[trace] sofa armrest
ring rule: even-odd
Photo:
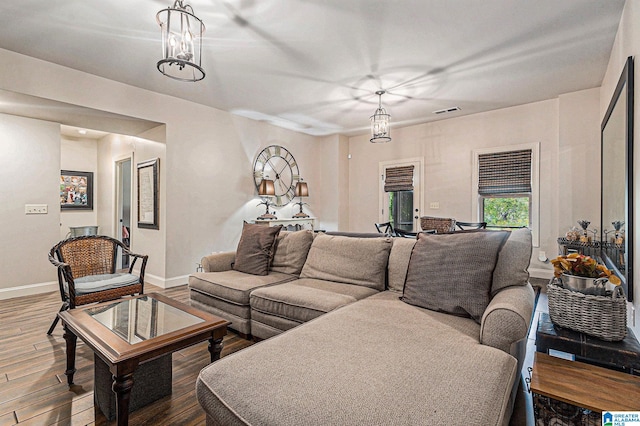
[[[535,295],[531,286],[528,282],[526,286],[519,286],[507,287],[497,293],[490,302],[482,317],[480,335],[480,343],[500,349],[514,356],[521,363],[524,357],[522,341],[526,343],[534,307]]]
[[[201,263],[204,272],[218,272],[230,270],[232,269],[232,266],[235,261],[235,250],[230,252],[226,252],[214,253],[206,256],[202,258]]]

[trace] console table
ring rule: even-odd
[[[535,353],[530,383],[530,389],[533,395],[534,409],[536,424],[573,425],[601,425],[602,413],[608,411],[637,411],[640,394],[640,378],[626,374],[579,362],[573,362],[539,353]]]
[[[627,335],[624,340],[617,342],[609,342],[575,331],[556,326],[551,322],[550,317],[547,313],[541,313],[539,318],[536,336],[536,348],[538,352],[548,353],[549,349],[565,352],[575,355],[576,359],[581,361],[627,372],[636,375],[640,375],[640,344],[634,335],[631,329],[627,329]]]
[[[306,218],[294,218],[272,219],[258,219],[251,222],[255,224],[259,224],[269,226],[273,226],[282,225],[285,230],[294,230],[308,229],[313,230],[315,225],[316,218],[312,217]]]

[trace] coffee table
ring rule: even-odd
[[[133,375],[138,366],[146,361],[150,361],[208,339],[211,362],[219,359],[222,348],[222,340],[226,333],[228,321],[156,293],[151,293],[134,297],[105,302],[87,307],[68,310],[58,314],[63,323],[66,344],[67,366],[65,373],[69,385],[73,385],[73,378],[75,371],[76,338],[80,337],[108,367],[113,379],[112,388],[116,395],[116,413],[118,425],[128,425],[130,395],[134,384]]]

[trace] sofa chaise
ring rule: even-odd
[[[205,272],[192,275],[189,280],[191,303],[234,322],[235,330],[266,339],[203,368],[196,383],[196,394],[207,415],[207,425],[290,425],[435,424],[504,425],[509,423],[524,358],[534,299],[527,272],[531,251],[531,231],[524,229],[511,232],[478,231],[420,235],[417,240],[401,238],[364,238],[318,234],[303,231],[282,233],[276,237],[270,267],[266,275],[250,275],[235,268],[237,253],[213,254],[202,259]]]

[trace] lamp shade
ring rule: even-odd
[[[301,197],[306,197],[309,195],[308,190],[308,186],[306,182],[300,182],[300,181],[296,183],[295,194],[296,196]]]
[[[157,21],[161,28],[162,38],[162,58],[157,64],[158,70],[163,74],[174,79],[182,81],[198,81],[204,79],[205,73],[201,66],[202,38],[205,28],[203,22],[195,15],[192,7],[187,4],[183,6],[183,0],[176,0],[172,6],[158,12],[156,16]]]
[[[269,179],[263,179],[260,183],[259,187],[258,188],[258,192],[260,196],[275,196],[275,190],[274,181]]]

